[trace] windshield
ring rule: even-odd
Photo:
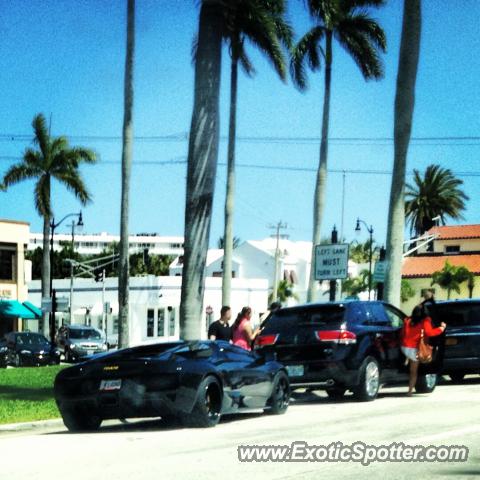
[[[100,332],[92,328],[87,328],[83,329],[71,329],[69,333],[69,337],[72,339],[88,339],[101,340],[102,337]]]
[[[29,346],[42,345],[49,344],[48,340],[42,335],[33,333],[30,333],[26,334],[20,334],[16,335],[16,343],[19,345],[31,345]]]

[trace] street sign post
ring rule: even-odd
[[[53,312],[52,311],[52,299],[49,297],[43,297],[41,301],[41,308],[42,312],[47,313]]]
[[[344,279],[348,277],[348,262],[349,244],[328,244],[324,245],[316,245],[315,252],[315,280],[321,281],[326,280]]]
[[[385,279],[386,267],[386,261],[377,261],[375,265],[373,276],[373,282],[376,283],[384,283]]]

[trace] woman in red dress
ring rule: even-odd
[[[254,331],[252,327],[250,322],[252,311],[250,307],[243,307],[241,312],[238,315],[232,327],[233,333],[233,344],[241,347],[247,350],[251,351],[251,345],[255,338],[259,332],[259,327]]]
[[[433,328],[430,317],[426,315],[424,308],[418,304],[413,310],[411,317],[407,317],[404,322],[402,333],[402,344],[401,349],[408,360],[410,365],[410,374],[408,396],[412,395],[413,389],[417,381],[419,360],[418,362],[418,351],[422,330],[424,331],[425,338],[431,336],[439,335],[444,332],[446,325],[443,321],[439,327]]]

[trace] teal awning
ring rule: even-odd
[[[23,306],[24,306],[28,309],[33,312],[37,319],[42,317],[42,310],[33,304],[28,301],[24,301],[26,302],[23,302]]]
[[[16,300],[2,300],[0,303],[0,317],[20,318],[27,319],[34,319],[38,318],[33,312],[33,311],[29,309]]]

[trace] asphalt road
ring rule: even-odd
[[[416,395],[410,399],[405,396],[405,388],[383,389],[377,401],[358,404],[348,397],[339,402],[332,402],[323,394],[297,394],[285,416],[273,416],[255,414],[224,418],[217,427],[210,429],[190,429],[167,426],[157,420],[124,423],[108,422],[95,434],[69,434],[60,424],[52,424],[35,432],[0,433],[0,479],[30,480],[52,478],[73,480],[108,479],[123,480],[182,479],[196,480],[218,478],[264,479],[381,478],[389,479],[434,478],[450,479],[457,475],[464,479],[480,478],[480,377],[469,377],[463,385],[444,384],[429,395]],[[296,441],[305,441],[310,445],[328,445],[334,442],[342,442],[347,445],[360,441],[370,445],[387,445],[393,442],[402,442],[407,445],[466,445],[469,449],[469,458],[467,463],[410,463],[378,462],[365,466],[358,463],[292,462],[263,462],[242,463],[238,461],[237,448],[239,444],[268,445],[288,445]]]

